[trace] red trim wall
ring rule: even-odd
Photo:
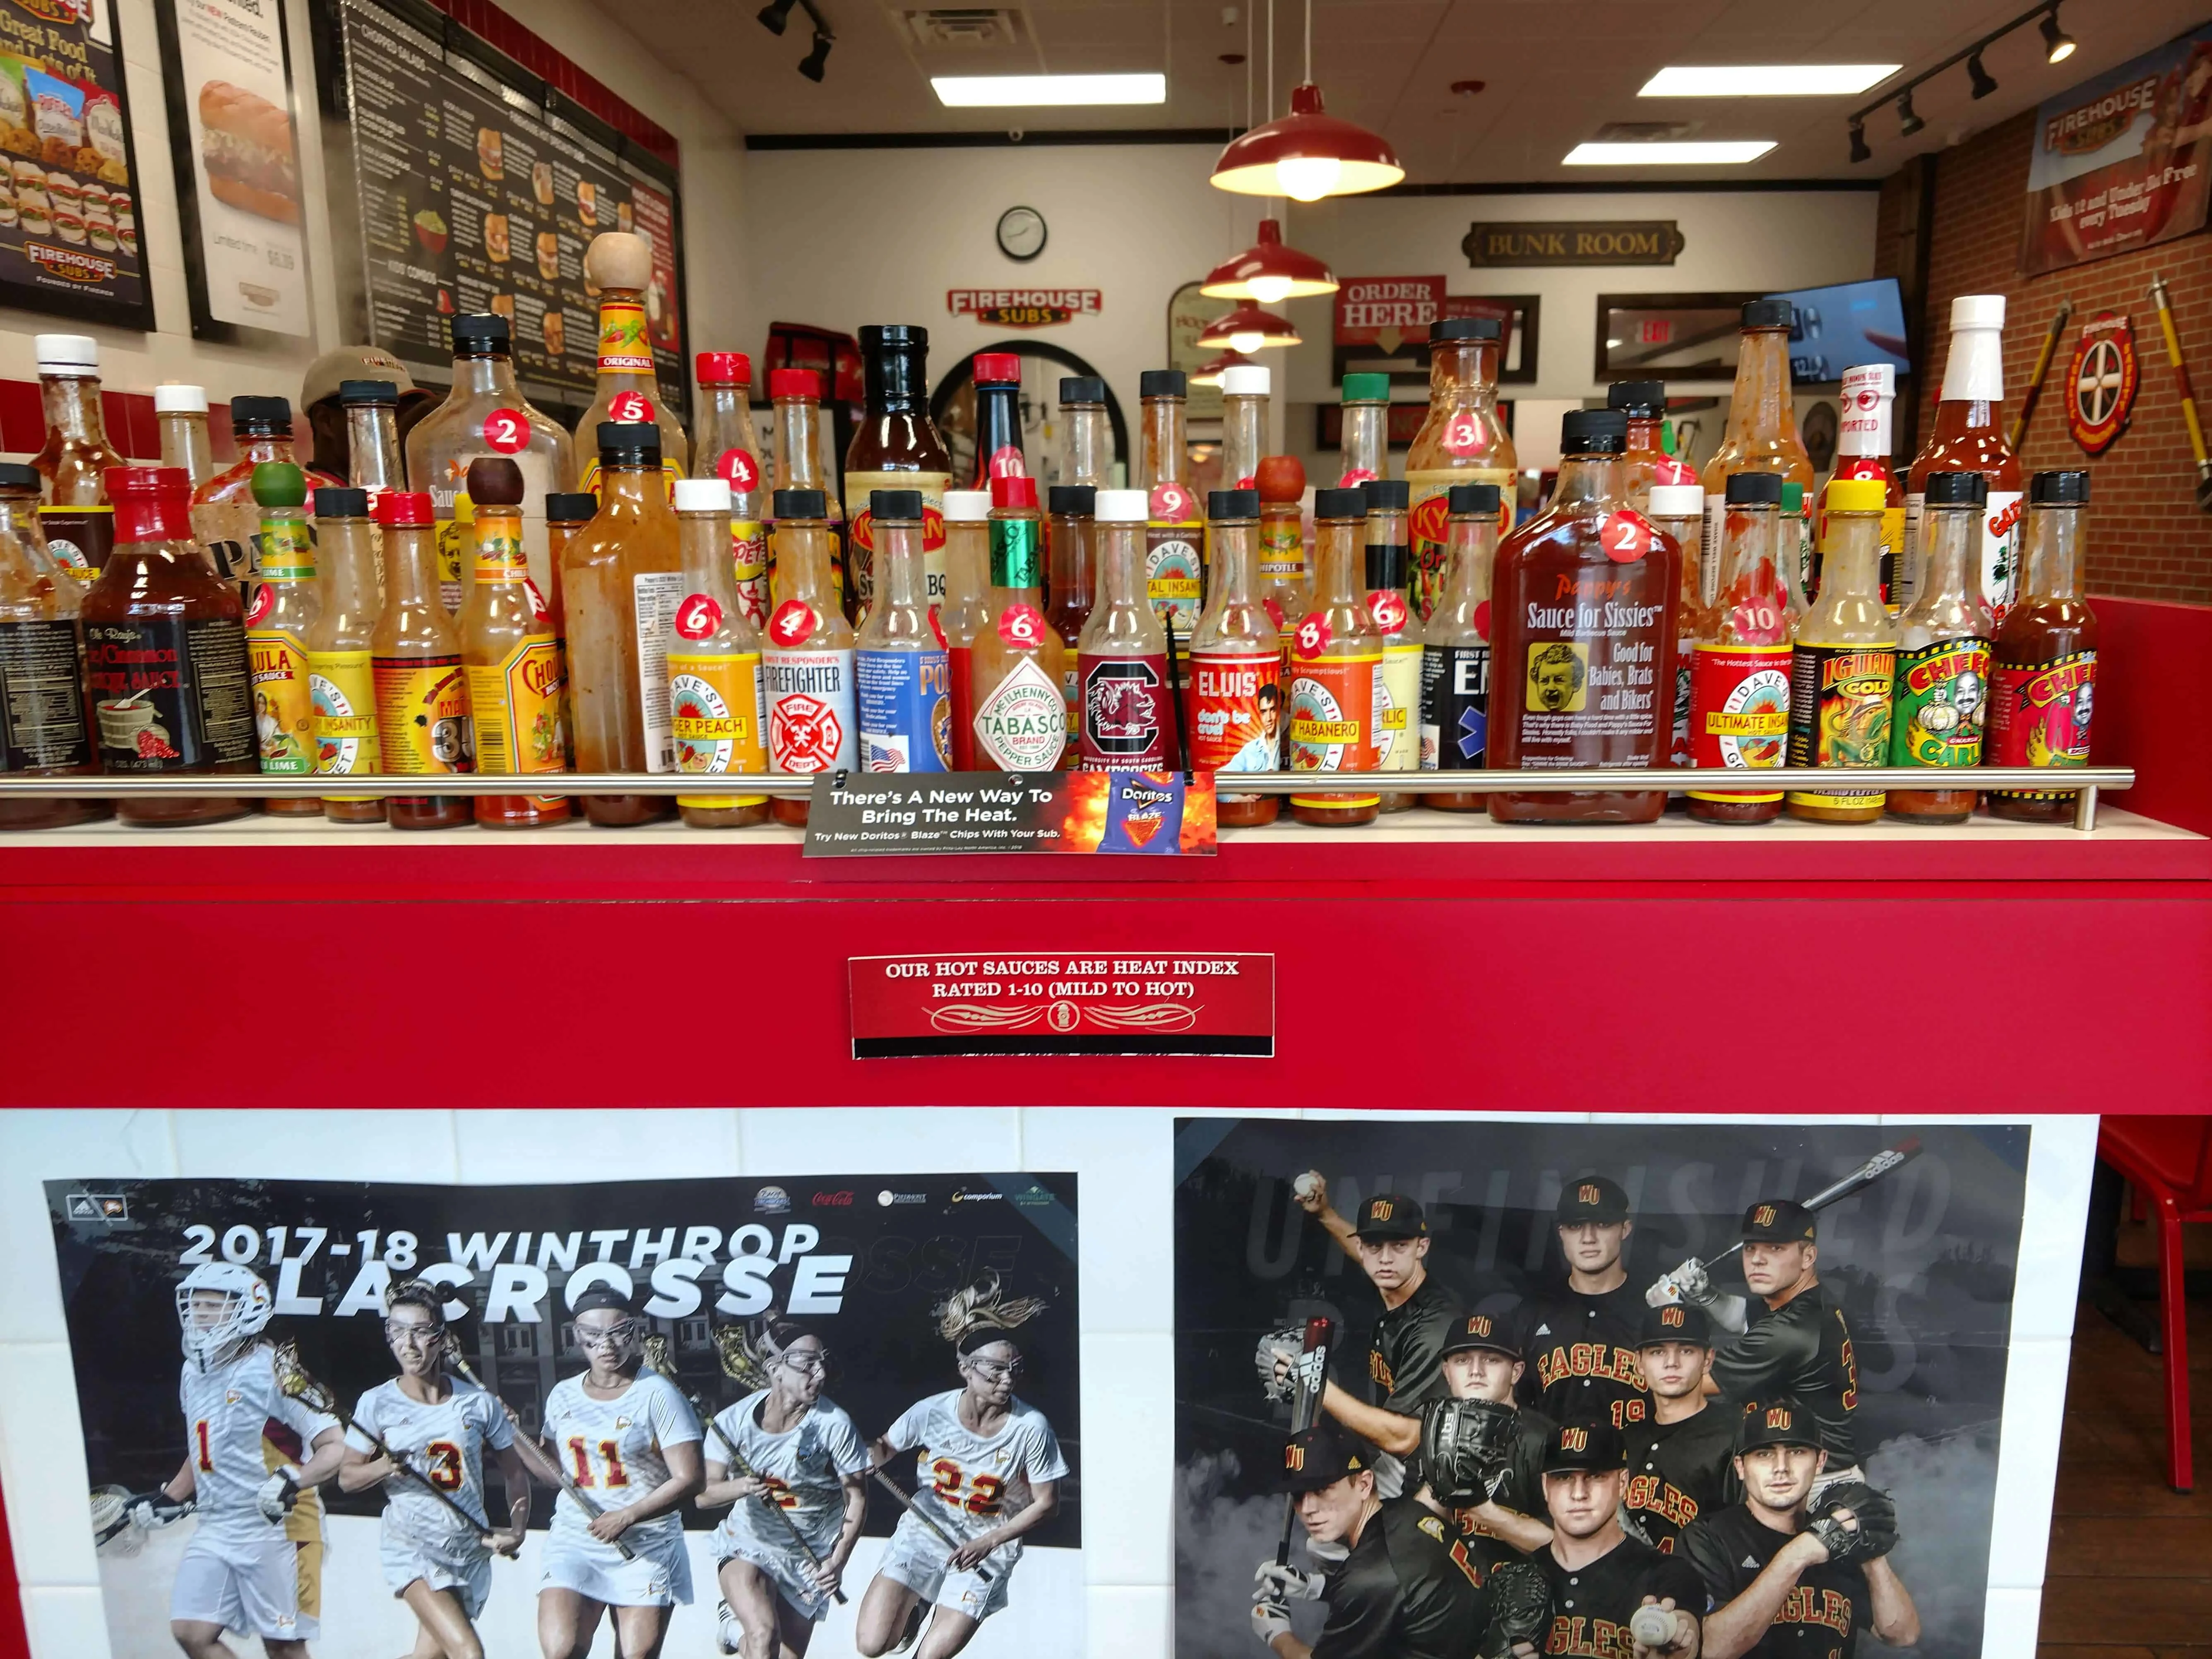
[[[489,0],[430,0],[438,9],[672,167],[679,163],[678,142],[672,135]]]

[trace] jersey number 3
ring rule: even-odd
[[[589,1488],[601,1484],[609,1488],[625,1486],[629,1484],[627,1473],[618,1456],[618,1443],[611,1439],[602,1440],[597,1448],[605,1470],[604,1482],[595,1479],[585,1439],[580,1436],[573,1436],[567,1443],[573,1460],[575,1482],[580,1488]]]
[[[434,1441],[423,1447],[426,1478],[434,1486],[448,1492],[459,1491],[465,1483],[465,1468],[460,1449],[450,1441]]]

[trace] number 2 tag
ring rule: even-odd
[[[1648,555],[1652,546],[1653,527],[1642,514],[1632,509],[1617,509],[1601,520],[1600,532],[1602,546],[1607,556],[1614,562],[1625,563],[1638,562]]]
[[[526,416],[519,410],[508,408],[497,408],[487,415],[483,424],[482,435],[486,446],[500,455],[517,454],[528,445],[532,428]]]

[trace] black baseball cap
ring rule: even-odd
[[[1285,1443],[1277,1491],[1292,1494],[1321,1490],[1373,1467],[1357,1443],[1327,1419],[1292,1436]]]
[[[1562,1423],[1554,1429],[1545,1447],[1541,1466],[1542,1474],[1574,1471],[1606,1472],[1626,1468],[1626,1449],[1620,1432],[1609,1425],[1591,1420]]]
[[[1779,1199],[1756,1202],[1746,1210],[1741,1235],[1744,1242],[1814,1242],[1817,1237],[1814,1213],[1795,1200]]]
[[[1709,1348],[1713,1346],[1710,1319],[1704,1309],[1680,1302],[1670,1302],[1645,1309],[1639,1324],[1637,1344],[1639,1348],[1672,1342],[1688,1342]]]
[[[1817,1425],[1811,1413],[1792,1396],[1784,1395],[1749,1407],[1738,1426],[1735,1449],[1739,1454],[1762,1446],[1790,1445],[1818,1448],[1820,1443]]]
[[[1482,1350],[1504,1353],[1518,1361],[1523,1355],[1518,1334],[1510,1321],[1495,1315],[1477,1312],[1465,1315],[1439,1348],[1439,1357],[1462,1352]]]
[[[1613,1224],[1626,1219],[1631,1211],[1627,1195],[1617,1183],[1603,1176],[1589,1173],[1567,1183],[1562,1188],[1555,1209],[1555,1218],[1561,1226],[1589,1223]]]
[[[1401,1194],[1388,1193],[1376,1195],[1362,1205],[1353,1231],[1356,1237],[1377,1239],[1401,1239],[1426,1237],[1429,1231],[1422,1206],[1412,1197]]]

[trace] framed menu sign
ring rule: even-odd
[[[138,227],[137,171],[122,72],[123,57],[110,0],[10,0],[0,8],[0,303],[77,319],[150,331],[155,324]]]
[[[617,228],[642,235],[653,251],[653,282],[646,296],[648,332],[664,388],[688,402],[690,377],[684,366],[679,198],[675,173],[441,15],[407,0],[322,0],[316,14],[316,48],[337,245],[356,239],[360,257],[353,292],[369,342],[392,352],[420,379],[441,385],[451,376],[447,319],[458,313],[500,313],[511,320],[517,376],[533,402],[581,409],[594,393],[597,299],[585,283],[582,257],[592,236]]]

